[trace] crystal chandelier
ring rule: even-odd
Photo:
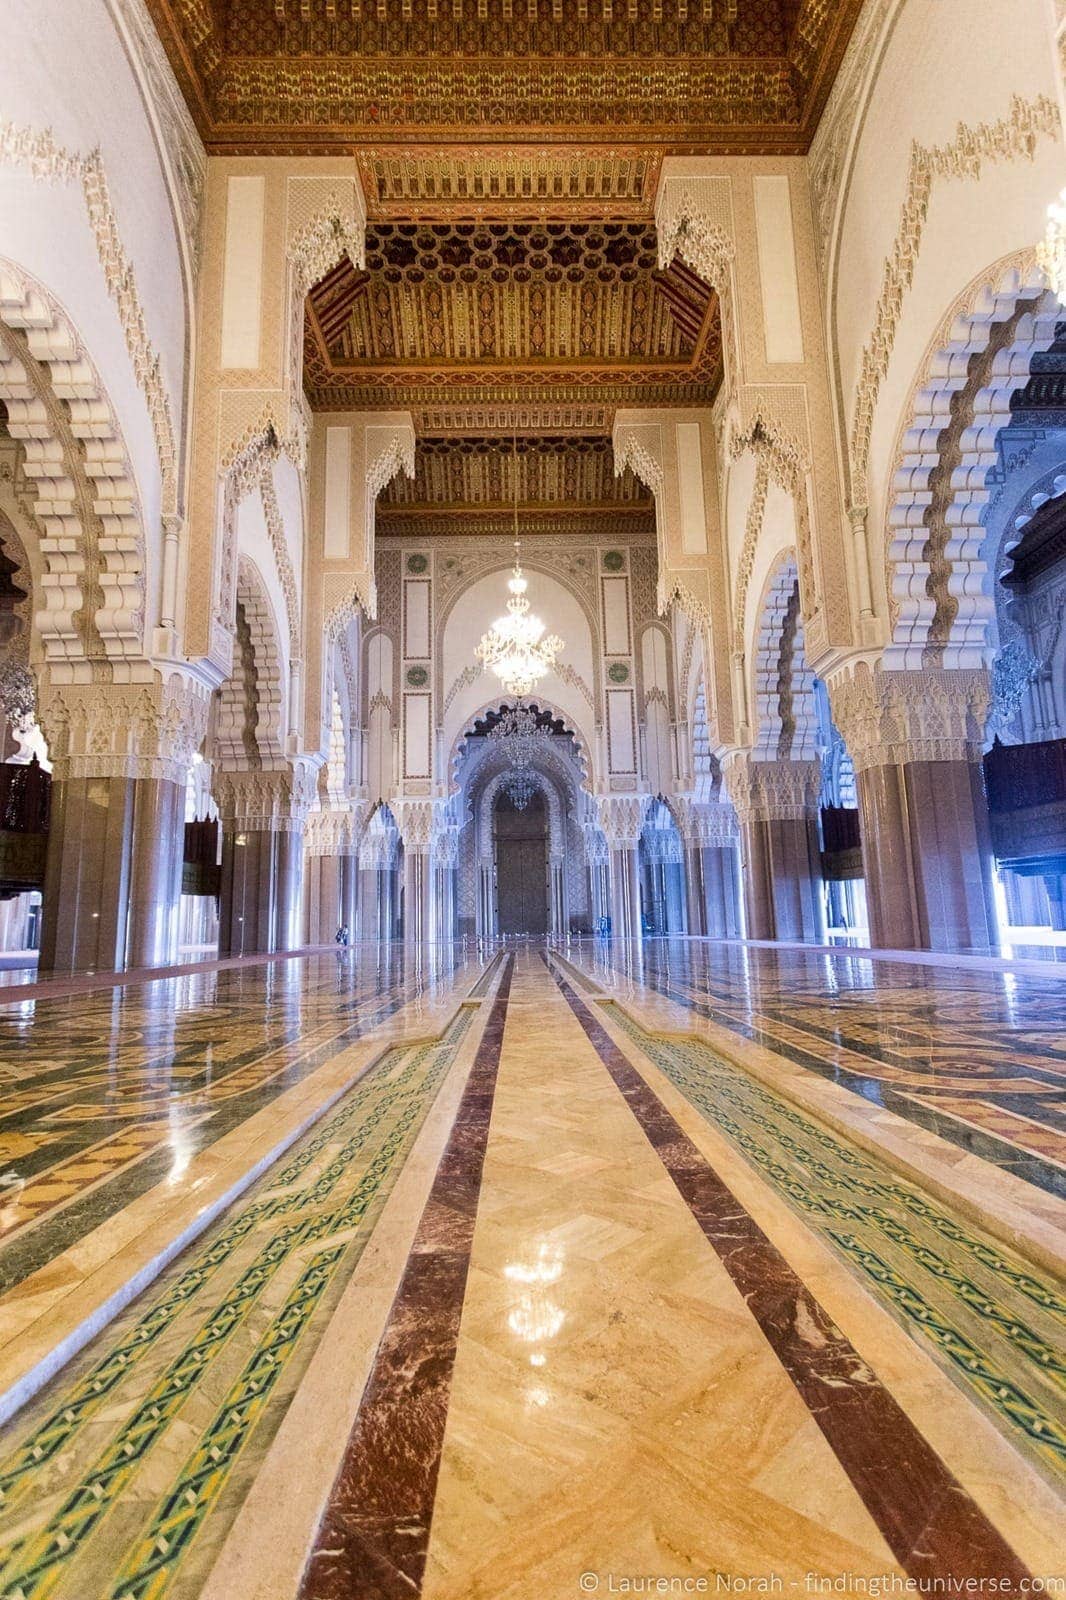
[[[1059,198],[1048,206],[1045,238],[1037,248],[1037,258],[1048,279],[1051,288],[1061,302],[1066,303],[1066,188],[1059,194]]]
[[[506,707],[488,737],[504,753],[510,765],[516,769],[530,767],[539,745],[543,746],[550,737],[548,730],[539,726],[538,712],[529,707],[519,705],[513,708]]]
[[[474,656],[486,668],[494,672],[508,692],[520,697],[530,692],[538,681],[554,667],[556,657],[563,647],[563,640],[553,635],[545,636],[545,625],[532,613],[526,596],[527,582],[520,565],[520,544],[518,536],[518,472],[517,437],[515,433],[513,457],[514,475],[514,530],[515,565],[507,586],[511,597],[507,602],[507,615],[498,618],[476,647]]]
[[[513,772],[506,781],[504,788],[516,810],[524,811],[538,791],[538,785],[535,781],[531,769],[521,769]]]

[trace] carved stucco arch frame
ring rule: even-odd
[[[239,559],[234,606],[241,604],[249,631],[254,665],[256,706],[255,744],[259,762],[265,770],[285,769],[283,716],[285,711],[285,700],[279,626],[262,576],[252,560],[242,554]],[[231,673],[220,688],[216,722],[216,745],[220,746],[219,769],[224,770],[233,765],[244,766],[243,731],[249,709],[245,703],[243,675]]]
[[[809,620],[820,614],[827,601],[830,611],[840,595],[829,595],[825,582],[826,564],[816,558],[811,514],[813,469],[809,422],[801,405],[789,407],[787,394],[747,382],[743,370],[738,314],[739,296],[735,240],[709,214],[710,209],[698,191],[707,180],[696,180],[686,185],[678,181],[667,203],[657,206],[660,269],[666,270],[676,255],[713,288],[719,299],[722,330],[723,390],[720,413],[724,414],[727,452],[750,446],[766,450],[768,467],[795,498],[800,581]],[[844,568],[836,579],[847,606]]]
[[[813,759],[816,753],[817,716],[813,691],[813,674],[805,658],[802,609],[799,603],[798,566],[794,547],[780,553],[767,576],[760,599],[751,670],[751,691],[755,717],[753,757],[762,761]]]
[[[452,742],[445,767],[449,795],[459,793],[458,768],[462,759],[464,743],[472,731],[474,723],[507,704],[514,702],[516,697],[500,692],[468,716]],[[562,723],[573,740],[578,756],[581,784],[590,794],[594,770],[590,749],[580,730],[574,727],[568,715],[543,695],[534,693],[526,698]],[[490,741],[486,738],[484,742],[488,749]],[[485,757],[480,757],[474,770]]]
[[[954,300],[929,341],[902,413],[886,487],[885,576],[889,599],[890,632],[881,665],[904,670],[932,666],[971,669],[987,665],[994,602],[983,515],[989,497],[988,472],[998,461],[998,435],[1010,419],[1010,397],[1029,380],[1032,355],[1050,344],[1063,311],[1030,250],[1009,253],[977,276]]]
[[[493,859],[493,816],[497,797],[511,775],[506,769],[491,775],[484,784],[476,789],[470,802],[471,818],[474,828],[475,859],[483,861]],[[566,815],[559,791],[561,781],[560,776],[534,767],[531,778],[546,798],[549,827],[549,859],[560,864],[566,860]]]
[[[99,649],[111,661],[143,655],[146,620],[147,551],[136,480],[115,411],[75,326],[47,289],[15,263],[0,258],[0,324],[9,334],[0,344],[0,396],[8,410],[8,431],[24,445],[23,471],[37,487],[36,518],[41,528],[40,606],[34,618],[47,662],[84,658]]]

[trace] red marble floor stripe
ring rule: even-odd
[[[509,957],[408,1259],[299,1591],[300,1600],[407,1600],[421,1593],[457,1344],[514,963]]]
[[[556,968],[552,970],[564,996],[699,1225],[710,1242],[903,1569],[913,1578],[957,1580],[979,1577],[1000,1579],[999,1594],[1020,1594],[1026,1568],[774,1246]]]

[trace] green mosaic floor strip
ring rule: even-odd
[[[971,1229],[872,1156],[851,1145],[768,1090],[700,1040],[666,1040],[646,1030],[610,1000],[603,1008],[695,1107],[857,1272],[867,1288],[991,1415],[1003,1432],[1054,1480],[1066,1479],[1066,1299],[1059,1287],[1018,1256]]]
[[[265,1452],[332,1308],[362,1253],[385,1200],[477,1011],[465,1005],[438,1042],[390,1049],[329,1115],[263,1177],[187,1261],[172,1268],[102,1336],[103,1354],[86,1354],[57,1379],[7,1433],[20,1436],[0,1458],[0,1596],[7,1600],[83,1600],[88,1596],[160,1597],[185,1592],[183,1565],[209,1517],[216,1545],[240,1505],[237,1465],[248,1449]]]

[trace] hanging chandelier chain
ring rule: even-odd
[[[480,641],[475,650],[475,658],[495,674],[510,693],[520,697],[530,692],[538,680],[554,668],[556,658],[563,648],[563,641],[555,635],[545,635],[544,625],[531,611],[526,592],[528,585],[520,564],[517,416],[517,409],[513,422],[514,568],[507,586],[510,596],[507,602],[507,615],[498,619]]]

